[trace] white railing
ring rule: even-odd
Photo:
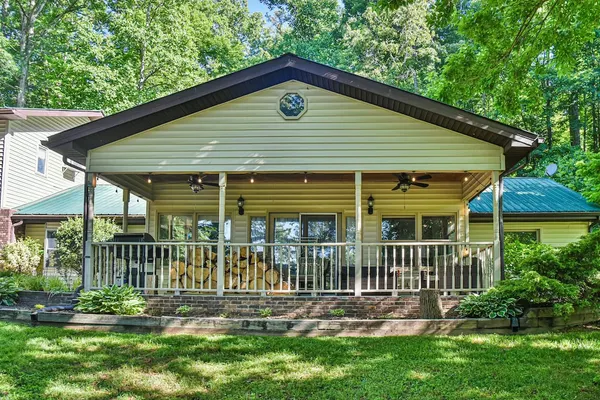
[[[365,243],[362,247],[362,293],[389,293],[393,295],[401,293],[412,293],[417,292],[424,288],[431,288],[438,289],[448,294],[466,292],[481,292],[493,286],[493,248],[492,243],[454,242],[431,242],[399,242]]]
[[[147,293],[167,294],[198,293],[215,294],[220,282],[224,294],[286,295],[354,294],[356,273],[361,272],[361,292],[365,294],[397,295],[404,293],[416,293],[422,288],[437,288],[448,294],[484,291],[492,286],[493,272],[492,243],[404,242],[367,243],[362,245],[361,271],[355,269],[355,246],[351,243],[254,244],[246,243],[225,243],[223,275],[219,280],[217,243],[164,242],[150,243],[130,243],[109,242],[92,244],[92,290],[108,285],[131,285]]]

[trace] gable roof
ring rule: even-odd
[[[84,165],[87,151],[203,110],[290,80],[295,80],[387,109],[500,146],[504,148],[507,170],[538,146],[541,141],[535,134],[411,93],[394,87],[289,54],[285,55],[129,109],[49,137],[44,145]]]
[[[504,178],[503,207],[504,217],[530,217],[565,218],[596,219],[600,214],[600,207],[587,201],[582,195],[548,178],[530,178],[520,177],[518,178]],[[492,192],[490,186],[481,193],[480,199],[474,199],[470,203],[471,216],[475,218],[490,218],[492,213]]]
[[[25,205],[17,207],[17,212],[13,214],[13,218],[49,216],[74,216],[83,214],[83,207],[84,185],[78,185],[63,191]],[[98,184],[95,189],[95,207],[94,211],[96,216],[122,216],[123,212],[123,190],[107,184]],[[132,194],[131,193],[129,205],[129,216],[145,216],[146,212],[146,201]]]

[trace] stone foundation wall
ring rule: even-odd
[[[151,315],[175,315],[175,310],[182,305],[189,305],[192,309],[190,316],[207,317],[214,317],[224,315],[231,317],[260,317],[260,310],[270,308],[274,317],[298,319],[299,318],[321,318],[330,316],[330,310],[343,309],[345,318],[405,318],[410,319],[419,318],[419,297],[415,296],[397,297],[334,297],[330,296],[312,297],[281,296],[275,297],[245,296],[226,296],[222,297],[185,295],[179,296],[146,296],[148,304],[147,312]],[[442,301],[446,317],[455,317],[453,311],[460,301],[460,297],[444,297]]]
[[[68,305],[72,304],[72,300],[74,297],[74,293],[61,293],[53,294],[48,292],[32,291],[21,291],[19,294],[19,299],[17,305],[18,307],[29,308],[39,304],[46,306],[64,305]]]

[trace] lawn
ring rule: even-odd
[[[175,399],[180,398],[215,399],[506,399],[600,399],[600,330],[516,337],[500,336],[348,338],[297,338],[234,336],[165,336],[86,332],[0,323],[0,399],[142,399]]]

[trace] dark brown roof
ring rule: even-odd
[[[505,151],[507,170],[513,166],[542,142],[535,134],[387,85],[321,64],[300,58],[292,54],[285,55],[196,86],[71,129],[50,137],[45,144],[52,149],[84,165],[87,151],[191,114],[290,80],[295,80],[387,109],[503,147]]]

